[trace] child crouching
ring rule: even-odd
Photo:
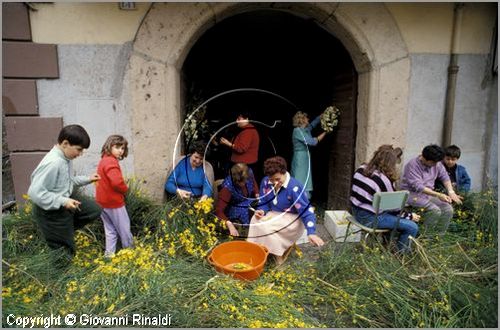
[[[67,125],[60,131],[56,145],[45,156],[33,172],[31,178],[31,184],[27,193],[33,202],[33,216],[38,224],[49,247],[55,250],[60,248],[63,253],[57,257],[62,262],[55,265],[62,266],[66,265],[76,253],[74,237],[74,232],[99,217],[101,209],[92,198],[77,196],[74,192],[74,187],[82,186],[100,180],[99,175],[95,173],[89,176],[74,176],[72,169],[72,160],[80,156],[90,145],[90,137],[84,128],[79,125]]]

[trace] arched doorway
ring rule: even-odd
[[[339,79],[333,85],[337,89],[332,92],[332,102],[350,101],[355,110],[351,112],[354,132],[340,129],[333,138],[338,146],[346,147],[351,152],[349,137],[355,138],[355,166],[368,159],[374,150],[381,144],[389,143],[404,147],[406,139],[410,68],[410,61],[407,48],[394,19],[383,3],[153,3],[136,34],[124,82],[127,87],[122,95],[122,102],[131,113],[133,137],[131,147],[136,177],[142,178],[147,192],[159,200],[164,196],[163,183],[175,157],[181,152],[177,143],[184,118],[184,92],[188,86],[183,86],[184,65],[195,44],[212,28],[234,16],[257,11],[280,11],[310,21],[339,40],[348,52],[356,70],[355,89],[343,88],[341,82],[349,81],[354,72],[334,74],[332,79]],[[348,191],[337,186],[343,184],[348,186],[350,179],[336,178],[332,179],[332,175],[348,172],[335,169],[351,165],[345,159],[345,152],[331,150],[334,155],[329,157],[329,178],[336,188],[328,195],[328,205],[336,208],[346,204],[334,204],[343,197],[334,195],[336,191]],[[295,68],[315,64],[315,62],[298,60],[286,74],[292,75]],[[354,89],[358,94],[350,94]],[[314,111],[322,111],[321,106]]]
[[[257,91],[242,91],[219,97],[207,105],[206,117],[212,132],[235,120],[238,111],[248,111],[252,119],[271,126],[276,122],[275,128],[269,128],[264,125],[256,125],[261,135],[259,167],[266,158],[275,154],[283,156],[290,165],[293,152],[291,141],[293,127],[292,118],[297,110],[306,111],[312,120],[331,104],[338,106],[342,111],[339,127],[316,147],[311,149],[314,192],[313,200],[320,205],[337,208],[348,207],[348,198],[353,167],[356,135],[356,87],[357,75],[350,56],[339,40],[310,20],[277,10],[256,10],[232,16],[218,23],[203,34],[194,45],[187,56],[182,69],[185,108],[191,111],[193,99],[206,100],[215,95],[230,90],[242,88],[254,88],[269,91],[290,101],[293,105],[274,95]],[[227,148],[210,146],[207,158],[217,165],[216,177],[225,176],[220,159],[229,157]],[[221,133],[227,137],[236,134],[231,127]],[[313,130],[313,135],[320,134],[321,128]]]

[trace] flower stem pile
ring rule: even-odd
[[[463,206],[458,208],[449,231],[444,237],[421,236],[413,240],[413,252],[400,257],[374,240],[363,243],[338,243],[331,241],[321,248],[303,248],[292,253],[284,265],[277,267],[269,259],[261,276],[253,282],[241,281],[215,271],[205,259],[211,248],[230,239],[222,223],[213,215],[213,200],[186,202],[170,200],[160,205],[154,203],[134,182],[127,196],[127,207],[130,215],[135,243],[134,248],[119,250],[112,258],[104,258],[104,234],[101,221],[97,221],[75,234],[77,253],[70,265],[64,268],[51,267],[59,252],[49,250],[31,216],[29,200],[14,213],[4,215],[2,220],[3,274],[2,284],[3,326],[7,315],[26,316],[40,315],[93,314],[101,317],[130,315],[137,313],[146,315],[171,314],[172,327],[282,328],[341,327],[430,327],[496,327],[498,322],[497,235],[497,197],[490,192],[468,195]]]

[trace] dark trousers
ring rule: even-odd
[[[70,197],[81,201],[80,210],[68,210],[63,207],[57,210],[45,210],[33,204],[33,216],[43,234],[48,245],[52,249],[58,249],[62,248],[68,253],[70,258],[75,255],[76,251],[75,247],[74,234],[75,230],[82,228],[87,224],[95,220],[101,216],[102,209],[93,199],[79,195],[78,197],[72,196]]]

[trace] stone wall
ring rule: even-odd
[[[466,167],[472,179],[472,189],[477,191],[483,188],[483,175],[486,153],[488,148],[485,144],[488,135],[493,134],[492,130],[487,129],[487,117],[489,109],[491,86],[482,87],[482,82],[485,76],[487,60],[487,55],[460,55],[458,63],[459,69],[457,81],[456,100],[453,122],[451,123],[453,127],[451,143],[461,147],[462,155],[459,162]],[[408,113],[407,143],[404,156],[405,161],[419,154],[424,146],[433,143],[440,144],[444,117],[444,105],[446,92],[447,70],[449,63],[449,55],[411,54],[411,72],[410,99]]]
[[[39,114],[44,117],[62,117],[64,125],[73,124],[80,124],[86,129],[91,138],[91,144],[81,157],[74,161],[74,170],[78,173],[84,175],[92,173],[96,170],[100,157],[101,148],[108,136],[112,134],[122,134],[129,142],[132,148],[134,141],[131,130],[131,110],[126,78],[124,79],[131,48],[129,43],[122,45],[61,45],[57,48],[59,52],[60,76],[58,80],[37,80],[37,87],[39,91]],[[132,152],[128,157],[121,162],[122,170],[125,176],[131,176],[134,172],[132,167],[134,155]],[[85,188],[92,193],[95,186],[89,185]]]
[[[161,199],[166,172],[178,151],[175,144],[181,125],[181,73],[182,63],[199,36],[225,17],[256,9],[280,10],[312,20],[339,39],[350,53],[358,73],[358,125],[356,155],[357,164],[368,159],[377,146],[383,143],[392,143],[405,148],[405,159],[414,156],[428,143],[439,143],[441,136],[453,8],[453,3],[428,4],[420,3],[241,3],[165,3],[143,4],[134,12],[120,12],[116,4],[32,4],[39,10],[31,13],[34,39],[58,44],[60,76],[59,80],[39,80],[37,84],[41,116],[62,116],[64,124],[79,123],[88,128],[93,143],[87,154],[75,162],[75,169],[85,173],[94,169],[99,157],[99,150],[106,136],[112,133],[121,133],[130,140],[132,152],[122,165],[126,174],[133,174],[146,180],[148,189],[156,198]],[[481,87],[495,18],[494,4],[478,4],[466,3],[460,49],[457,95],[452,141],[463,148],[462,162],[472,172],[474,189],[480,189],[487,171],[490,177],[497,167],[496,147],[486,141],[496,141],[497,131],[490,118],[497,118],[494,86]],[[111,28],[98,36],[98,28],[104,24]],[[73,33],[69,25],[79,25],[78,33]],[[54,30],[51,20],[56,23],[58,31]],[[68,34],[61,33],[68,26]],[[428,28],[432,33],[421,33]]]
[[[57,80],[59,73],[57,51],[57,46],[53,44],[42,44],[32,42],[28,7],[25,3],[2,3],[2,117],[3,123],[2,128],[6,132],[2,135],[3,141],[2,160],[3,172],[2,178],[7,180],[6,185],[2,187],[2,193],[10,196],[14,193],[16,201],[22,203],[29,187],[31,174],[45,153],[52,148],[62,127],[62,118],[41,118],[38,111],[37,91],[35,79],[48,78]],[[8,189],[14,186],[14,192]]]

